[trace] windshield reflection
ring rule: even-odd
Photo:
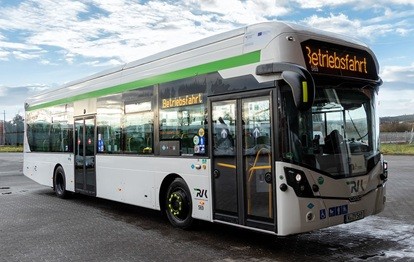
[[[353,176],[366,174],[373,165],[369,163],[370,159],[379,154],[378,143],[378,133],[376,129],[375,106],[375,91],[369,90],[343,89],[319,89],[316,93],[315,102],[311,110],[304,112],[299,112],[294,105],[290,91],[282,92],[282,122],[282,127],[287,133],[288,141],[282,141],[282,157],[286,160],[302,164],[328,173],[333,176]]]

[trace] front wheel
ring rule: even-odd
[[[59,167],[57,167],[54,174],[53,185],[57,197],[62,198],[62,199],[67,198],[68,194],[68,191],[66,191],[66,185],[65,174],[63,169],[60,165]]]
[[[192,226],[193,222],[192,213],[192,204],[191,195],[185,182],[182,178],[176,178],[170,185],[168,189],[165,202],[166,204],[165,210],[168,218],[171,224],[176,227],[184,229],[188,229]]]

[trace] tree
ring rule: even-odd
[[[19,145],[23,144],[24,123],[24,120],[22,116],[18,114],[17,113],[13,120],[12,120],[5,123],[5,144],[12,145]]]
[[[24,121],[23,117],[21,115],[17,114],[16,115],[13,119],[14,120],[12,120],[14,124],[21,123]]]

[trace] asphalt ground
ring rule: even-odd
[[[288,237],[278,237],[222,225],[202,222],[196,230],[186,231],[172,228],[159,212],[137,207],[81,195],[75,195],[66,200],[58,199],[51,188],[41,186],[22,175],[22,154],[2,153],[0,157],[0,261],[238,261],[414,261],[414,184],[414,156],[386,156],[389,163],[389,179],[387,187],[387,201],[386,208],[381,214],[348,224]]]

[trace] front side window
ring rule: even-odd
[[[347,89],[332,89],[326,88],[317,90],[314,104],[311,110],[301,112],[296,109],[289,91],[282,92],[282,119],[285,119],[283,127],[287,138],[282,149],[284,158],[292,161],[297,162],[328,173],[334,176],[352,176],[366,174],[372,166],[368,163],[379,153],[377,144],[378,144],[375,127],[376,122],[374,98],[375,92],[371,90]]]
[[[207,99],[206,94],[206,85],[205,81],[199,81],[196,79],[186,79],[165,84],[161,84],[159,90],[159,134],[160,142],[167,141],[179,143],[179,150],[181,155],[201,155],[203,156],[207,154],[207,110],[206,105]],[[160,147],[161,153],[163,153],[163,146]]]
[[[168,109],[160,110],[160,140],[180,140],[181,154],[188,155],[198,154],[202,155],[206,155],[206,133],[205,129],[206,125],[205,116],[205,109],[204,104],[182,107],[177,107]]]

